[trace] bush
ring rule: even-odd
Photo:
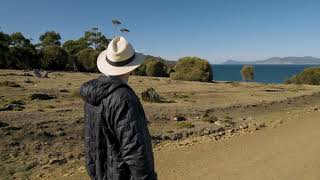
[[[167,67],[164,60],[158,57],[148,56],[147,56],[146,60],[137,68],[132,72],[133,75],[144,76],[163,77],[168,77],[169,75],[167,72]]]
[[[100,53],[100,51],[97,51],[91,48],[87,48],[87,49],[82,50],[78,53],[76,55],[76,60],[78,67],[80,71],[95,72],[99,71],[98,70],[96,64],[97,58]]]
[[[148,102],[161,102],[161,98],[157,92],[152,88],[148,88],[147,90],[142,92],[141,95],[142,100]]]
[[[320,85],[320,67],[310,67],[312,68],[307,68],[303,70],[303,71],[286,81],[286,83],[291,84],[303,84],[316,85]]]
[[[212,80],[212,72],[211,67],[208,61],[205,60],[197,57],[183,57],[178,61],[174,68],[175,72],[172,72],[170,75],[171,78],[177,80],[197,81],[199,81],[208,82]]]
[[[167,72],[166,72],[167,70],[163,62],[156,60],[155,60],[148,62],[146,65],[146,75],[149,76],[158,77],[162,77],[167,76]]]
[[[240,72],[243,80],[246,81],[253,81],[254,79],[254,67],[252,66],[244,65],[241,70]]]
[[[195,126],[190,122],[178,121],[180,122],[176,122],[176,126],[180,128],[192,128]]]
[[[42,49],[42,53],[41,64],[43,69],[50,70],[63,70],[67,64],[68,58],[67,52],[59,46],[55,45],[50,45],[48,46],[47,46]]]

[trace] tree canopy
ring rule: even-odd
[[[97,28],[95,27],[83,32],[82,36],[76,39],[70,39],[61,43],[61,37],[59,32],[53,31],[47,31],[39,36],[39,41],[33,44],[31,39],[24,36],[21,32],[17,32],[10,34],[0,31],[0,68],[19,69],[38,69],[53,70],[97,72],[96,60],[101,51],[105,50],[111,40]],[[147,56],[145,62],[132,73],[136,75],[149,76],[169,76],[168,72],[173,72],[173,64],[159,57]],[[113,25],[121,25],[121,21],[114,21]],[[129,32],[127,28],[123,28],[118,32]]]
[[[42,46],[56,45],[60,46],[61,44],[60,39],[61,41],[61,37],[60,34],[54,31],[48,31],[44,33],[45,34],[40,35],[39,39],[41,43]]]

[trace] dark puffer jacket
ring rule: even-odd
[[[116,77],[100,76],[98,78],[87,82],[81,86],[80,93],[85,101],[84,113],[85,125],[85,157],[87,170],[91,178],[95,180],[153,180],[157,179],[154,169],[154,161],[150,135],[147,126],[145,114],[142,106],[138,98],[132,89],[125,83]]]

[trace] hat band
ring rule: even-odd
[[[128,59],[123,61],[117,62],[110,61],[107,57],[106,60],[110,65],[117,67],[121,67],[126,65],[130,63],[134,60],[135,56],[135,54],[132,55],[134,56],[132,56]]]

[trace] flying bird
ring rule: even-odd
[[[119,30],[123,33],[126,32],[130,32],[128,29],[124,28],[123,28]]]
[[[115,19],[113,20],[112,21],[113,25],[118,25],[123,24],[121,22]]]

